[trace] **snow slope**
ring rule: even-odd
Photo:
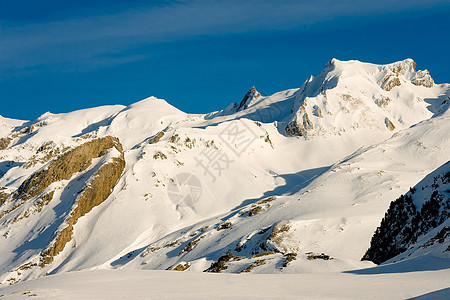
[[[269,253],[261,267],[255,268],[253,272],[322,272],[331,270],[345,270],[367,266],[367,262],[359,262],[369,245],[370,237],[383,216],[390,202],[432,170],[446,161],[450,144],[447,133],[450,131],[449,112],[439,117],[424,121],[411,128],[403,130],[384,142],[363,148],[329,167],[301,172],[297,174],[277,175],[287,182],[294,181],[287,189],[279,188],[282,192],[271,191],[245,205],[240,206],[230,212],[176,232],[150,245],[130,263],[132,267],[159,268],[169,268],[188,261],[195,270],[206,270],[211,262],[230,252],[241,258],[229,261],[229,265],[237,265],[222,271],[239,272],[261,259],[261,254]],[[296,253],[296,260],[283,268],[289,253]],[[324,253],[334,259],[311,259],[310,255]],[[284,231],[279,239],[271,234],[284,227]],[[230,223],[230,228],[220,230],[220,225]],[[189,251],[182,251],[192,243],[196,245]],[[313,180],[308,182],[308,176],[316,176]],[[259,210],[257,214],[251,215],[251,210]],[[306,177],[306,183],[302,183],[302,176]],[[134,252],[129,257],[137,256]],[[118,265],[123,264],[119,258]]]
[[[360,260],[369,246],[370,239],[391,201],[397,198],[433,170],[448,160],[450,115],[447,110],[450,84],[435,84],[426,71],[416,71],[414,62],[409,59],[389,65],[376,65],[354,61],[345,62],[332,59],[318,75],[307,80],[302,87],[263,97],[252,88],[239,105],[232,105],[225,110],[204,115],[185,114],[163,100],[151,97],[129,106],[105,106],[62,114],[47,113],[31,123],[1,118],[2,137],[9,139],[7,147],[0,151],[0,235],[0,280],[4,285],[45,275],[87,269],[185,269],[189,271],[204,271],[268,273],[327,273],[371,267],[373,263]],[[42,264],[43,254],[58,238],[78,202],[78,194],[86,189],[97,171],[120,154],[111,152],[92,159],[88,166],[64,180],[54,180],[41,194],[35,195],[21,204],[16,195],[30,176],[49,169],[60,156],[85,144],[109,136],[119,138],[126,165],[120,178],[107,197],[77,220],[72,235],[49,264]],[[48,203],[42,200],[49,194],[53,195]],[[31,212],[25,217],[16,219],[26,211]]]

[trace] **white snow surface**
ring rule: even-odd
[[[340,291],[335,298],[363,295],[365,287],[382,298],[388,294],[394,298],[415,296],[445,287],[442,278],[449,275],[447,268],[429,271],[429,264],[412,273],[369,276],[339,273],[344,271],[368,268],[376,265],[361,259],[390,202],[406,192],[429,173],[450,159],[450,114],[447,110],[450,84],[416,85],[421,79],[432,80],[426,72],[415,71],[415,63],[410,59],[385,66],[332,59],[318,75],[309,79],[299,88],[259,97],[245,109],[232,114],[229,109],[204,115],[183,113],[163,100],[151,97],[129,106],[104,106],[61,114],[47,113],[31,122],[0,118],[0,137],[11,136],[11,145],[0,153],[0,186],[13,193],[27,177],[49,164],[44,161],[26,168],[30,159],[43,157],[41,148],[48,143],[64,152],[96,137],[115,136],[123,144],[126,162],[124,173],[108,199],[80,219],[75,226],[73,238],[49,266],[17,272],[17,268],[26,263],[39,261],[39,255],[50,243],[53,232],[70,207],[60,195],[69,187],[78,188],[77,176],[85,176],[106,162],[107,158],[96,159],[89,169],[66,182],[57,182],[52,185],[57,191],[52,201],[40,212],[16,222],[10,222],[21,210],[10,212],[0,219],[0,282],[24,281],[41,277],[45,274],[69,273],[26,282],[0,290],[8,298],[21,297],[12,291],[28,290],[50,300],[52,290],[56,298],[89,299],[116,295],[101,294],[100,287],[119,290],[116,280],[124,278],[121,284],[133,286],[149,295],[161,295],[171,282],[182,281],[169,296],[181,297],[182,287],[194,291],[193,298],[205,298],[213,292],[206,289],[214,282],[228,297],[243,296],[261,299],[262,292],[272,290],[290,299],[298,295],[332,298],[333,291]],[[278,273],[270,276],[197,274],[229,252],[243,258],[229,263],[223,272],[237,273],[264,258],[264,263],[253,268],[250,273]],[[197,180],[195,193],[191,186],[184,185],[177,195],[190,195],[192,202],[182,202],[170,189],[179,174],[188,174]],[[292,122],[306,123],[311,126],[303,136],[288,136],[284,128]],[[387,91],[383,80],[388,74],[398,78],[400,84]],[[189,269],[179,273],[147,270],[164,270],[189,262]],[[222,283],[233,280],[243,295],[235,295]],[[283,229],[279,241],[269,237],[274,228]],[[296,253],[296,259],[283,266],[288,253]],[[78,294],[76,280],[90,287]],[[310,259],[311,254],[323,254],[333,259]],[[0,207],[0,215],[14,204],[8,201]],[[157,143],[150,143],[159,132],[165,132]],[[340,282],[347,284],[354,293],[344,291]],[[448,260],[448,256],[436,258],[435,264]],[[395,280],[406,287],[395,291]],[[427,288],[412,282],[430,282]],[[230,223],[231,227],[220,230],[219,226]],[[98,283],[97,288],[89,283],[89,278]],[[253,255],[272,252],[260,258]],[[319,284],[320,277],[330,285]],[[390,287],[384,292],[377,285]],[[254,288],[245,291],[245,283]],[[73,272],[91,269],[101,271]],[[255,207],[260,212],[250,215]]]
[[[100,271],[79,271],[49,276],[34,280],[24,282],[14,285],[0,288],[1,299],[65,299],[69,300],[76,299],[84,300],[93,299],[99,300],[122,299],[274,299],[407,299],[415,297],[422,299],[447,299],[450,294],[448,284],[449,270],[426,272],[400,273],[369,275],[359,275],[338,273],[316,274],[253,274],[249,275],[169,272],[165,271],[121,270],[104,270]],[[435,291],[430,295],[429,290]]]

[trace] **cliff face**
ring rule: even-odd
[[[446,226],[450,215],[450,200],[449,196],[450,188],[450,162],[448,162],[429,175],[419,183],[406,194],[401,196],[390,204],[389,208],[372,238],[370,247],[361,260],[369,260],[379,264],[384,262],[402,253],[411,248],[422,248],[427,247],[437,242],[441,244],[445,243],[448,245],[450,241],[448,237],[450,232],[450,227]],[[430,239],[424,239],[423,237],[439,226],[438,234]],[[444,250],[445,251],[450,251],[450,246]]]
[[[22,183],[14,197],[17,199],[28,199],[34,197],[39,194],[51,184],[58,181],[70,179],[75,173],[85,171],[91,164],[93,159],[103,156],[109,149],[114,148],[123,153],[122,147],[118,139],[110,136],[107,137],[90,141],[83,144],[72,150],[67,152],[53,161],[49,166],[49,167],[35,173]]]
[[[20,220],[29,218],[35,215],[40,215],[44,221],[50,208],[46,209],[55,198],[55,202],[65,203],[70,210],[57,217],[49,226],[57,229],[47,239],[40,242],[43,247],[40,254],[25,262],[10,275],[9,282],[15,282],[38,266],[42,268],[51,263],[54,259],[65,247],[72,238],[74,230],[74,226],[81,217],[89,213],[94,207],[99,205],[107,199],[120,178],[125,167],[124,151],[118,138],[110,136],[88,141],[56,157],[45,167],[37,171],[23,181],[17,190],[11,194],[0,190],[0,205],[6,202],[9,208],[0,212],[0,217],[9,217],[4,221],[11,227],[17,227]],[[63,190],[69,191],[71,182],[77,182],[76,186],[79,190],[76,194],[62,196],[61,190],[64,186],[64,182],[69,182]]]

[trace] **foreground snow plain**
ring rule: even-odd
[[[307,274],[249,274],[245,275],[184,272],[129,270],[106,270],[73,272],[55,275],[29,281],[6,287],[0,289],[1,299],[136,299],[405,299],[422,296],[418,299],[444,299],[450,297],[450,291],[448,287],[449,269],[438,271],[374,274],[366,275],[347,273]]]

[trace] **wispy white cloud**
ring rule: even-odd
[[[431,1],[412,0],[408,1],[336,1],[326,0],[304,1],[259,1],[255,0],[243,1],[197,1],[170,2],[158,7],[133,7],[107,14],[98,11],[87,17],[74,17],[64,20],[40,21],[40,23],[23,23],[0,22],[0,69],[11,68],[20,69],[49,63],[82,64],[92,64],[92,59],[109,53],[109,59],[96,60],[96,64],[113,64],[142,58],[141,55],[128,56],[121,53],[142,45],[177,40],[191,37],[261,31],[300,29],[319,22],[350,16],[370,16],[407,11],[427,9],[433,6],[445,5],[448,1],[441,0]]]

